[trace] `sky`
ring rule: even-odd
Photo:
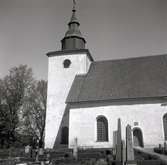
[[[77,6],[77,17],[80,23],[80,29],[87,42],[86,47],[90,52],[95,61],[113,59],[117,59],[152,55],[165,54],[167,53],[167,0],[76,0]],[[10,68],[22,64],[26,64],[33,69],[35,79],[46,79],[47,81],[48,59],[46,53],[50,51],[57,51],[61,49],[61,44],[60,42],[68,28],[67,25],[70,19],[72,12],[72,0],[0,0],[0,79],[7,75]]]

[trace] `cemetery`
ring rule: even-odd
[[[0,150],[0,165],[58,165],[89,165],[135,165],[167,165],[166,147],[166,143],[164,143],[164,146],[160,145],[156,148],[151,151],[140,147],[134,147],[133,142],[131,126],[129,125],[126,126],[126,141],[122,141],[121,123],[121,119],[118,119],[118,123],[117,130],[113,134],[114,143],[113,148],[98,148],[100,149],[90,148],[85,149],[77,147],[77,137],[75,140],[75,145],[73,149],[64,148],[54,149],[42,149],[35,150],[31,148],[28,144],[24,149],[8,149]]]
[[[166,85],[167,81],[166,75],[167,54],[132,58],[96,61],[86,47],[86,41],[80,30],[80,23],[76,16],[76,2],[73,0],[72,16],[68,24],[68,29],[61,41],[61,49],[57,51],[51,51],[46,54],[48,58],[48,81],[34,79],[32,69],[24,65],[12,68],[9,74],[2,80],[0,79],[0,146],[0,165],[167,165],[167,115],[166,111],[167,93]],[[146,118],[149,117],[149,125]],[[106,54],[112,54],[110,51]]]

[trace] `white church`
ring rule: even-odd
[[[120,117],[122,125],[122,135],[125,140],[125,128],[127,124],[131,124],[134,144],[135,146],[148,147],[153,147],[167,140],[167,106],[165,106],[167,101],[167,55],[161,55],[132,58],[118,60],[98,61],[94,61],[93,58],[88,49],[85,48],[86,41],[83,37],[79,29],[80,24],[76,17],[76,11],[74,5],[72,16],[70,21],[68,24],[69,28],[61,42],[62,46],[61,50],[47,53],[48,59],[48,84],[47,103],[45,144],[45,148],[53,148],[61,146],[66,146],[69,148],[73,148],[74,144],[74,139],[77,138],[78,146],[80,148],[111,148],[113,145],[113,133],[117,128],[117,121]]]

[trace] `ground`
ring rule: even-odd
[[[72,155],[72,150],[68,149],[58,149],[60,150],[55,150],[45,151],[45,155],[43,156],[39,156],[39,161],[35,161],[35,159],[34,154],[32,159],[29,154],[25,155],[21,149],[21,152],[17,154],[19,155],[22,151],[22,157],[11,157],[7,157],[3,159],[0,159],[0,164],[3,165],[13,165],[18,164],[23,165],[24,163],[28,165],[36,164],[42,164],[42,161],[45,165],[52,161],[52,165],[58,165],[56,164],[65,165],[74,165],[72,164],[81,165],[106,165],[110,164],[110,165],[114,164],[118,165],[121,163],[118,161],[114,161],[114,156],[110,154],[112,153],[112,149],[95,149],[83,150],[79,150],[78,155],[78,160],[75,160]],[[167,160],[167,156],[154,153],[153,154],[153,149],[151,150],[143,149],[139,148],[135,148],[135,159],[137,163],[137,165],[163,165],[167,164],[165,160]],[[11,152],[12,155],[17,149],[17,152],[18,152],[17,148],[14,152],[14,149],[12,154]],[[48,152],[50,155],[50,157],[47,156]],[[1,149],[1,153],[0,158],[2,154],[2,150]],[[129,163],[133,163],[131,160]]]

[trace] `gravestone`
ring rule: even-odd
[[[129,125],[127,125],[126,130],[126,161],[127,163],[125,164],[130,165],[136,165],[137,164],[134,160],[134,152],[132,140],[132,135],[131,126]]]
[[[104,159],[100,158],[100,160],[99,158],[95,164],[96,165],[107,165],[107,161]]]
[[[165,141],[164,144],[164,150],[167,150],[167,143]]]
[[[78,146],[77,137],[76,139],[75,137],[74,142],[73,155],[76,160],[78,159]]]
[[[39,152],[37,147],[35,150],[35,161],[38,162],[39,160]]]
[[[133,147],[132,138],[131,126],[129,125],[127,125],[126,130],[126,160],[134,160],[134,151]]]
[[[26,157],[29,157],[29,159],[32,155],[32,149],[30,145],[26,145],[28,146],[25,146],[25,153]]]
[[[117,131],[113,131],[113,147],[116,147],[117,141]]]
[[[117,137],[117,131],[113,131],[113,155],[116,155],[116,151]]]
[[[25,153],[28,154],[30,153],[31,146],[27,145],[26,147],[25,145]]]
[[[121,131],[121,121],[119,117],[118,121],[118,125],[117,136],[116,152],[116,160],[121,161],[122,161],[122,144]]]
[[[44,155],[44,149],[43,148],[39,148],[39,154],[40,156]]]
[[[46,160],[46,158],[44,154],[44,149],[43,148],[39,148],[38,153],[38,158],[40,162],[41,160],[41,165],[42,163],[42,162]]]
[[[125,162],[126,160],[126,147],[125,142],[126,141],[122,140],[122,161]]]

